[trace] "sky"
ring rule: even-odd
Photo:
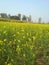
[[[49,20],[49,0],[0,0],[0,13],[5,13],[13,15],[18,15],[16,14],[21,13],[23,16],[23,14],[27,16],[31,15],[32,17],[33,22],[34,21],[38,21],[38,18],[41,17],[42,19],[42,21],[48,22]]]

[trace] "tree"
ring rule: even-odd
[[[11,16],[9,13],[8,16],[9,20]]]
[[[31,15],[29,15],[28,20],[29,21],[31,22]]]
[[[23,21],[27,21],[27,18],[24,14],[22,18]]]
[[[0,17],[3,18],[8,18],[7,14],[5,13],[0,13]]]
[[[21,14],[18,14],[19,20],[21,20]]]
[[[19,20],[19,17],[17,16],[10,16],[10,19],[17,20]]]
[[[38,21],[40,24],[42,19],[42,18],[40,17]]]

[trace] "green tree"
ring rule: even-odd
[[[22,18],[23,21],[27,21],[27,18],[24,14]]]
[[[7,14],[5,13],[0,13],[0,17],[3,18],[8,18]]]
[[[9,13],[8,16],[9,20],[11,16]]]
[[[29,21],[31,22],[31,15],[29,15],[28,20]]]
[[[21,19],[21,14],[18,14],[18,17],[20,21]]]
[[[40,17],[38,21],[38,23],[41,23],[42,18]]]

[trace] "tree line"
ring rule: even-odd
[[[17,15],[12,15],[8,14],[7,16],[7,13],[0,13],[0,18],[2,18],[14,20],[26,21],[32,22],[31,21],[31,15],[28,16],[19,14]]]

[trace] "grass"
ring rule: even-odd
[[[39,24],[25,23],[18,23],[14,22],[16,23],[12,22],[0,22],[0,65],[48,65],[49,63],[49,25],[47,24]]]

